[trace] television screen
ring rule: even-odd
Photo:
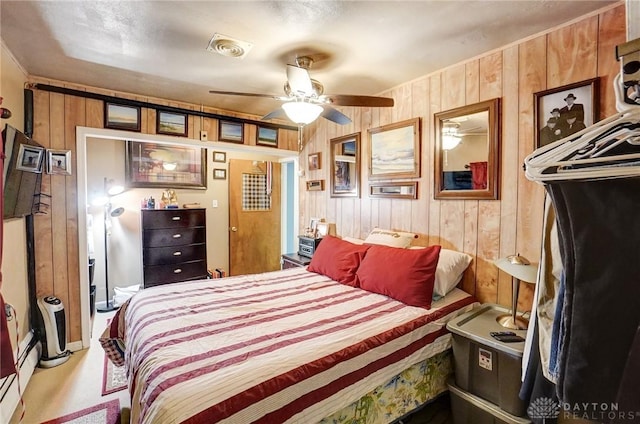
[[[3,174],[4,203],[3,214],[3,219],[19,218],[32,213],[40,208],[39,203],[42,172],[44,166],[46,150],[42,146],[11,126],[7,124],[2,133],[5,157],[4,161]]]

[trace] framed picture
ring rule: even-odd
[[[317,230],[316,234],[318,238],[321,238],[328,235],[330,232],[330,224],[326,222],[318,222],[316,230]]]
[[[44,148],[36,146],[23,144],[21,143],[19,147],[16,163],[16,169],[18,170],[36,173],[41,173],[45,150]]]
[[[258,126],[257,140],[256,144],[262,146],[274,147],[278,148],[278,140],[277,142],[278,134],[278,129],[274,127]]]
[[[369,155],[368,159],[369,179],[415,178],[420,177],[420,138],[420,118],[414,118],[408,120],[375,128],[368,130],[369,140]]]
[[[207,177],[206,179],[207,158],[206,149],[194,146],[147,142],[127,141],[127,147],[125,161],[126,186],[132,188],[181,188],[206,189]]]
[[[214,151],[213,154],[213,162],[227,163],[226,162],[226,152]]]
[[[158,110],[156,116],[156,133],[159,134],[173,135],[186,137],[188,134],[188,119],[187,114],[163,111],[164,110]]]
[[[390,198],[413,199],[418,199],[418,182],[414,181],[415,182],[394,182],[374,183],[370,184],[370,197],[379,198]]]
[[[226,179],[226,169],[217,168],[213,170],[213,179],[219,179],[223,180]]]
[[[140,132],[141,128],[141,111],[140,107],[119,104],[107,102],[104,103],[104,124],[105,128],[124,130]]]
[[[569,136],[581,130],[594,124],[597,120],[599,109],[599,78],[594,78],[587,80],[540,92],[534,93],[534,125],[535,133],[534,138],[536,149],[558,140]]]
[[[47,174],[72,175],[71,168],[71,150],[47,150]]]
[[[324,180],[310,180],[306,182],[307,191],[323,191],[324,189]]]
[[[330,197],[359,197],[360,163],[360,133],[355,133],[330,140],[330,155],[329,164],[330,170],[329,174],[330,192]]]
[[[308,167],[309,171],[313,170],[317,170],[321,169],[321,153],[319,152],[315,152],[317,153],[312,153],[308,155]]]
[[[225,121],[219,120],[219,140],[224,141],[238,143],[243,143],[243,124],[241,123]]]

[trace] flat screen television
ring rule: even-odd
[[[34,213],[41,209],[40,202],[41,192],[40,194],[42,174],[44,167],[46,151],[41,145],[13,127],[7,124],[2,132],[2,137],[5,155],[3,171],[3,184],[4,200],[3,219],[19,218]]]

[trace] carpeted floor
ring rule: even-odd
[[[120,404],[118,399],[114,399],[109,401],[48,421],[41,424],[120,424]]]

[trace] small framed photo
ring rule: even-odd
[[[119,104],[115,103],[105,102],[104,107],[104,124],[105,128],[140,132],[141,128],[141,111],[140,107]]]
[[[599,78],[594,78],[587,80],[540,92],[534,93],[534,110],[535,148],[541,147],[571,135],[594,124],[597,120],[599,111]]]
[[[317,232],[316,234],[318,238],[321,238],[328,235],[330,231],[330,228],[329,223],[325,222],[319,222],[317,225],[317,229],[316,227]]]
[[[188,118],[186,114],[158,110],[156,116],[156,133],[159,134],[181,136],[186,137],[188,134]]]
[[[319,152],[315,152],[317,153],[312,153],[308,155],[308,167],[309,171],[313,170],[317,170],[321,169],[321,153]]]
[[[262,146],[274,147],[277,148],[278,146],[278,129],[274,127],[262,126],[258,126],[258,131],[256,144]]]
[[[47,174],[64,175],[72,175],[71,166],[71,150],[47,150]]]
[[[222,180],[226,179],[226,169],[216,168],[213,171],[213,179],[217,179]]]
[[[324,191],[324,180],[310,180],[306,182],[307,191]]]
[[[213,162],[227,163],[226,162],[226,152],[214,151],[213,154]]]
[[[36,173],[41,173],[45,150],[44,148],[32,145],[20,144],[16,164],[16,169],[18,170]]]
[[[243,123],[225,121],[219,120],[219,140],[224,141],[238,143],[243,144]]]

